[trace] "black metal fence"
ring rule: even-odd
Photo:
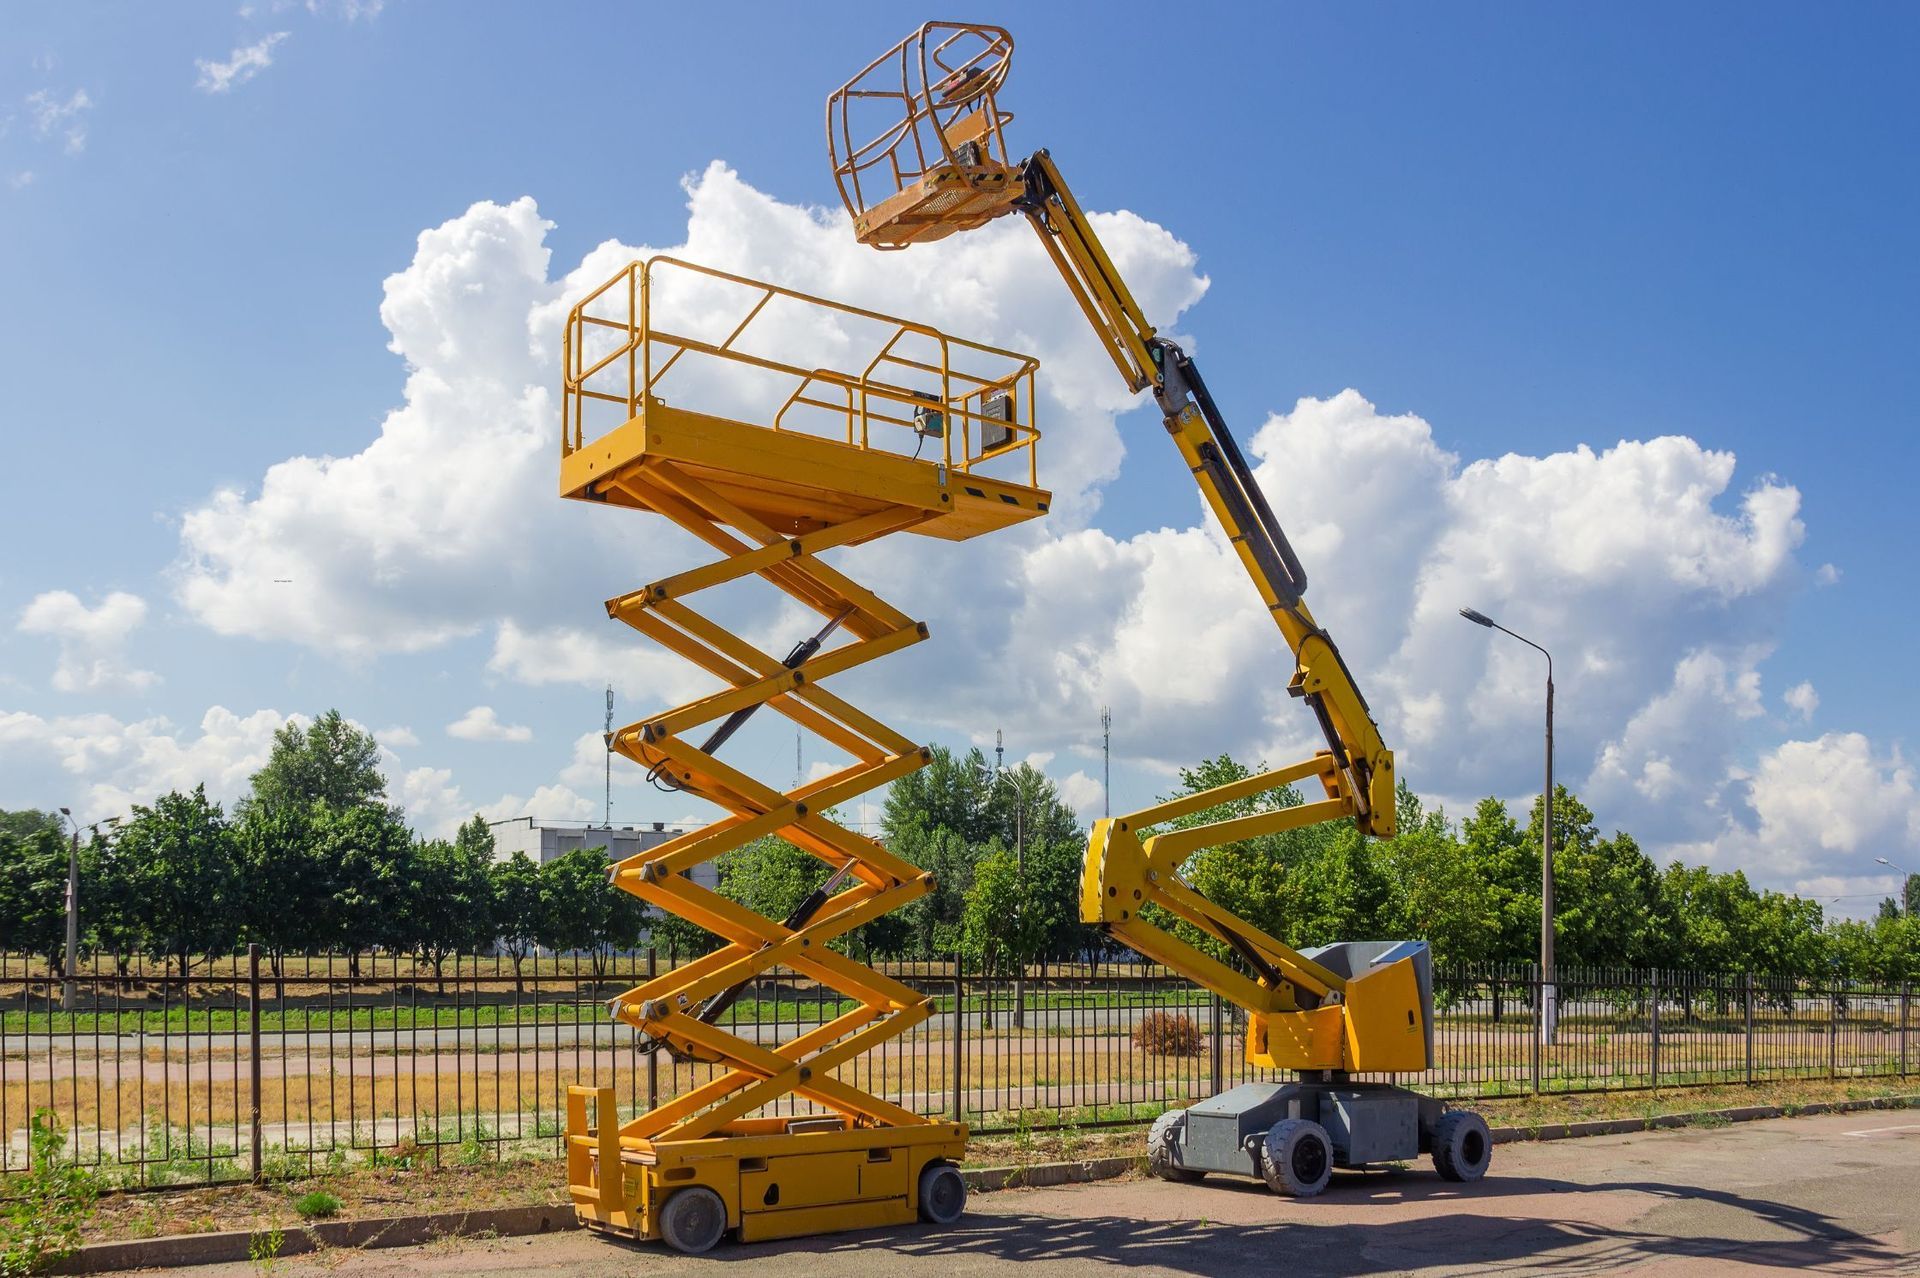
[[[349,1159],[420,1164],[559,1154],[567,1085],[613,1085],[626,1112],[639,1112],[711,1078],[714,1068],[634,1053],[630,1030],[609,1020],[606,1002],[658,970],[657,957],[511,959],[451,957],[441,969],[391,956],[271,960],[256,954],[199,965],[185,976],[137,961],[78,972],[70,990],[21,958],[0,957],[0,1174],[27,1167],[31,1116],[48,1109],[78,1155],[129,1188],[294,1175]],[[1563,969],[1551,1042],[1539,1033],[1543,987],[1534,968],[1477,966],[1436,972],[1435,1068],[1407,1084],[1455,1098],[1662,1088],[1783,1079],[1907,1076],[1918,1061],[1912,988],[1744,975]],[[982,1133],[1131,1123],[1262,1074],[1242,1059],[1243,1017],[1210,995],[1158,969],[1126,963],[1029,970],[1020,981],[981,979],[954,962],[889,967],[933,999],[932,1017],[840,1070],[840,1078],[923,1113],[954,1116]],[[770,1044],[796,1036],[850,1007],[835,993],[789,971],[760,977],[729,1012],[729,1029]],[[1157,1013],[1164,1042],[1136,1042],[1143,1020]]]

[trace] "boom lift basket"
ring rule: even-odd
[[[827,131],[836,184],[862,244],[893,250],[977,227],[1012,210],[1024,191],[1019,165],[1009,160],[1002,128],[1013,117],[999,109],[995,97],[1009,70],[1013,42],[1007,31],[995,26],[929,22],[871,63],[828,98]]]

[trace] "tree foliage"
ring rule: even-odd
[[[145,932],[150,955],[171,957],[184,978],[194,957],[229,952],[241,934],[241,882],[234,834],[226,822],[220,805],[207,799],[203,784],[188,794],[174,791],[162,796],[150,807],[137,806],[119,835],[117,865],[126,878],[129,895],[150,920]]]
[[[653,915],[608,882],[604,849],[585,849],[540,866],[522,854],[498,861],[490,827],[476,816],[449,839],[415,837],[389,799],[372,739],[332,710],[303,727],[288,725],[231,820],[201,789],[166,794],[135,810],[116,838],[97,833],[80,851],[82,944],[124,964],[143,951],[184,972],[197,957],[256,941],[277,960],[285,953],[345,953],[354,972],[369,950],[415,954],[438,970],[451,954],[497,946],[520,967],[535,948],[588,955],[600,971],[609,955],[649,942],[683,957],[712,949],[719,940],[683,919]],[[1401,786],[1396,836],[1367,839],[1348,823],[1316,823],[1203,848],[1180,869],[1194,888],[1258,928],[1297,948],[1343,939],[1426,938],[1441,962],[1532,963],[1539,952],[1542,803],[1535,798],[1521,822],[1502,800],[1485,798],[1457,823]],[[967,957],[975,971],[998,973],[1045,961],[1116,954],[1102,933],[1078,923],[1078,890],[1087,834],[1051,779],[1029,764],[994,770],[980,750],[932,750],[928,766],[893,783],[883,799],[880,842],[933,877],[927,894],[833,942],[866,959]],[[1817,901],[1753,887],[1742,872],[1653,862],[1626,831],[1603,834],[1593,813],[1563,786],[1554,793],[1556,958],[1560,964],[1902,980],[1920,978],[1920,877],[1909,877],[1871,921],[1827,922]],[[57,816],[26,810],[0,813],[0,949],[62,961],[68,844]],[[824,861],[776,836],[730,851],[716,863],[721,894],[781,920],[829,875]],[[1181,817],[1170,829],[1292,808],[1303,796],[1282,786]],[[1225,754],[1183,769],[1175,798],[1246,778],[1251,770]],[[1161,915],[1158,921],[1231,962],[1236,960],[1213,938]]]
[[[317,804],[336,810],[367,806],[386,806],[386,781],[378,766],[379,747],[370,734],[356,727],[332,708],[302,728],[291,721],[277,731],[268,763],[251,778],[251,795],[243,806],[257,804],[268,808],[309,807]]]

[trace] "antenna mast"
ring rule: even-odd
[[[996,755],[995,774],[996,780],[1004,766],[1004,740],[1002,731],[996,728]]]
[[[612,752],[610,747],[614,723],[614,692],[610,682],[605,689],[605,738],[609,745],[605,767],[605,791],[603,823],[607,828],[611,828],[611,762]]]

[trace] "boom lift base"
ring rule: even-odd
[[[1455,1180],[1478,1179],[1487,1169],[1492,1147],[1483,1123],[1471,1112],[1448,1110],[1443,1102],[1391,1085],[1317,1076],[1315,1081],[1243,1084],[1184,1110],[1172,1110],[1153,1123],[1148,1140],[1149,1171],[1164,1180],[1191,1182],[1213,1172],[1265,1181],[1276,1193],[1307,1197],[1324,1189],[1333,1169],[1360,1170],[1431,1155],[1444,1178]]]
[[[714,934],[720,946],[610,1000],[612,1018],[637,1030],[640,1051],[666,1051],[694,1068],[694,1086],[623,1122],[611,1086],[570,1087],[566,1135],[569,1193],[584,1226],[698,1254],[730,1231],[746,1241],[959,1217],[964,1207],[965,1125],[932,1120],[859,1087],[861,1056],[933,1015],[928,995],[834,950],[834,941],[929,892],[933,876],[835,820],[835,808],[925,765],[930,752],[823,687],[831,677],[925,640],[928,630],[821,557],[901,531],[957,541],[1042,515],[1050,498],[1035,482],[1034,360],[914,324],[668,258],[635,262],[572,308],[565,338],[561,492],[570,499],[657,514],[722,556],[609,599],[606,611],[711,675],[723,688],[608,734],[607,748],[643,766],[656,785],[723,809],[720,818],[610,866],[611,886]],[[722,854],[774,835],[818,859],[826,875],[784,922],[736,903],[691,876]],[[757,781],[715,753],[761,707],[785,718],[848,760],[785,791]],[[750,982],[778,967],[839,996],[844,1012],[783,1042],[728,1027],[723,1014]],[[781,660],[689,603],[700,591],[754,583],[770,586],[815,620],[812,634]]]

